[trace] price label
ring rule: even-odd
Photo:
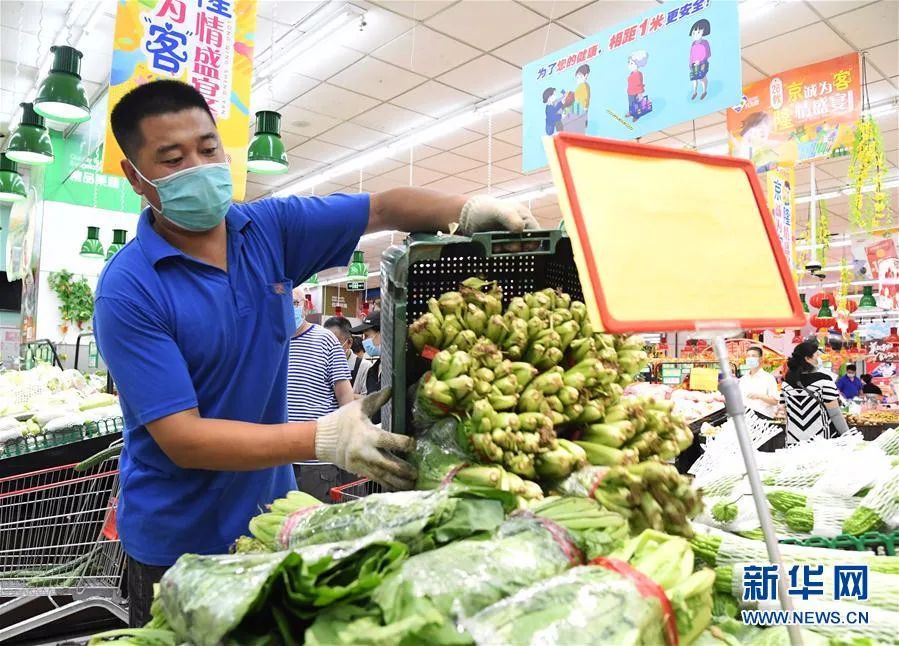
[[[366,286],[366,282],[362,281],[347,282],[347,291],[364,291]]]
[[[711,392],[718,390],[718,380],[719,372],[717,368],[695,367],[690,371],[689,388],[692,390],[697,390]]]

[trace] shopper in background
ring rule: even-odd
[[[793,444],[810,440],[816,437],[832,438],[832,426],[840,435],[849,431],[848,426],[839,407],[839,392],[830,377],[818,371],[818,346],[816,341],[808,340],[797,345],[787,363],[787,370],[780,399],[786,408],[786,424],[787,444]]]
[[[356,334],[363,334],[362,342],[367,356],[373,360],[367,375],[363,395],[379,390],[381,383],[381,362],[380,358],[381,346],[380,319],[380,311],[374,311],[365,318],[360,325],[352,328],[351,333]],[[380,415],[378,415],[378,422],[373,419],[373,423],[379,423]]]
[[[354,356],[361,358],[365,358],[365,350],[363,345],[361,336],[353,335],[352,338],[352,344],[351,351]]]
[[[873,377],[869,374],[863,374],[861,377],[863,384],[862,392],[866,395],[873,395],[879,397],[883,397],[883,392],[880,387],[873,383]]]
[[[777,384],[773,375],[762,368],[761,364],[764,350],[756,345],[748,349],[746,355],[746,364],[749,368],[749,372],[742,376],[739,381],[745,405],[761,417],[769,420],[774,418],[779,400],[779,394]]]
[[[856,375],[856,365],[847,365],[845,374],[837,380],[836,385],[843,397],[848,400],[854,399],[862,393],[863,385],[862,381]]]
[[[344,351],[351,377],[350,377],[353,393],[359,395],[365,394],[365,383],[368,372],[372,364],[362,356],[353,354],[352,350],[354,338],[351,332],[351,324],[348,318],[342,317],[331,317],[324,322],[323,327],[334,334]],[[360,350],[362,349],[360,340]]]
[[[334,334],[323,327],[307,322],[304,315],[305,294],[300,287],[294,290],[293,303],[297,328],[290,341],[288,357],[287,392],[288,422],[301,422],[315,420],[332,412],[354,400],[350,371],[347,364],[345,351]]]
[[[287,423],[287,348],[295,327],[291,290],[308,276],[330,267],[346,266],[363,233],[385,230],[445,232],[456,222],[462,235],[491,230],[537,228],[528,208],[489,197],[451,196],[409,186],[374,194],[272,198],[240,203],[233,202],[231,169],[212,114],[203,96],[193,86],[173,80],[158,80],[136,86],[115,103],[109,125],[124,156],[121,167],[134,191],[150,204],[140,215],[136,236],[105,265],[96,290],[94,325],[97,345],[119,390],[125,425],[117,515],[118,532],[128,557],[130,624],[137,627],[147,622],[153,585],[183,553],[224,554],[258,511],[296,486],[292,463],[316,458],[373,479],[395,490],[412,487],[416,471],[392,452],[407,453],[415,444],[411,438],[380,431],[368,419],[389,399],[389,391],[368,396],[313,422]]]

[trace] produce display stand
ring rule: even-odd
[[[58,355],[55,344],[48,339],[41,339],[33,341],[27,342],[21,345],[21,363],[22,369],[28,369],[39,363],[48,363],[56,366],[62,369],[63,367]]]
[[[724,334],[712,330],[796,327],[804,321],[801,302],[752,162],[656,147],[564,134],[545,139],[545,147],[559,195],[559,202],[570,236],[586,302],[594,326],[613,332],[705,330],[714,338],[714,350],[725,378],[719,382],[728,416],[733,420],[770,562],[779,568],[778,594],[782,610],[793,610],[784,566],[744,416],[745,409],[737,380],[731,371]],[[683,248],[685,261],[666,271],[655,262],[634,263],[633,258],[661,258],[670,247]],[[789,639],[794,646],[803,643],[797,626],[789,625]],[[750,287],[738,292],[732,288],[748,275],[754,276]],[[633,285],[641,285],[641,298],[633,297]],[[644,186],[653,186],[652,196],[645,195]]]
[[[93,340],[94,336],[93,331],[85,331],[78,334],[76,341],[73,367],[77,370],[82,370],[79,366],[79,361],[81,357],[81,352],[82,340],[87,339]],[[111,394],[115,394],[115,390],[113,381],[111,375],[107,369],[106,374],[106,388],[105,392]]]

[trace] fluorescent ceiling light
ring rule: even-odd
[[[260,84],[278,72],[289,68],[290,64],[300,55],[333,35],[347,25],[365,15],[365,10],[348,3],[341,4],[335,10],[330,3],[324,3],[321,7],[306,16],[289,30],[280,40],[288,39],[288,43],[273,42],[269,48],[265,61],[256,66],[254,72],[257,80],[252,89],[258,89]],[[320,56],[323,52],[316,52],[316,56]]]
[[[894,98],[890,102],[874,106],[868,110],[864,110],[863,114],[868,116],[875,117],[875,118],[887,114],[891,113],[897,110],[897,105]]]
[[[799,286],[799,290],[811,291],[836,288],[840,287],[842,283],[836,282],[832,283],[826,283],[818,285],[814,285],[812,284]],[[879,281],[875,280],[860,280],[856,281],[849,282],[849,286],[866,286],[879,284]]]
[[[780,4],[780,0],[743,0],[739,5],[739,19],[742,23],[754,20],[768,13],[778,5]]]
[[[848,240],[841,240],[839,241],[833,241],[829,244],[829,248],[836,248],[847,247],[852,245],[852,241]],[[813,247],[810,245],[798,245],[794,248],[798,251],[803,250],[809,250]],[[817,247],[819,248],[823,245],[819,244],[818,243]]]
[[[836,191],[832,191],[816,194],[815,201],[824,201],[855,193],[855,188],[847,187]],[[881,184],[881,189],[886,190],[895,188],[899,188],[899,179],[889,179]],[[795,198],[795,204],[806,204],[812,201],[812,195],[805,195]],[[863,186],[861,192],[866,194],[874,190],[874,185],[868,184]]]

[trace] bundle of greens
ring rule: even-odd
[[[635,464],[610,467],[586,467],[574,473],[556,486],[556,490],[566,495],[593,497],[607,510],[616,512],[628,520],[632,535],[649,528],[687,537],[693,535],[689,519],[695,517],[702,509],[701,497],[685,476],[680,475],[673,465],[650,461]]]
[[[852,535],[859,535],[871,531],[876,531],[899,513],[899,463],[875,483],[862,499],[858,507],[844,523],[842,528],[844,533]]]
[[[359,644],[410,644],[414,643],[467,644],[471,639],[457,629],[456,622],[475,613],[523,588],[581,563],[581,556],[564,531],[554,524],[532,517],[515,517],[506,521],[491,539],[469,538],[409,558],[372,593],[370,606],[346,606],[321,613],[306,635],[306,643],[312,645]]]
[[[104,644],[114,644],[118,646],[179,646],[182,642],[174,632],[165,629],[136,628],[132,629],[119,629],[108,631],[92,636],[88,642],[88,646],[100,646]]]
[[[524,589],[461,622],[477,644],[625,644],[691,643],[711,622],[713,574],[710,570],[693,571],[693,555],[686,540],[647,530],[609,558],[600,558],[590,565],[578,567]]]
[[[491,532],[504,520],[505,512],[501,501],[477,497],[467,497],[469,492],[463,487],[457,486],[451,489],[442,488],[431,491],[416,491],[375,494],[357,500],[335,505],[305,505],[301,496],[295,498],[300,508],[293,509],[290,495],[273,503],[270,511],[255,517],[250,521],[250,530],[256,540],[270,550],[278,550],[357,539],[376,533],[407,545],[413,554],[457,539],[481,532]]]
[[[768,558],[764,543],[725,532],[707,526],[695,525],[696,532],[691,541],[695,555],[710,566],[724,565],[737,563],[766,562]],[[899,574],[899,556],[881,556],[866,552],[809,547],[781,543],[780,548],[784,562],[789,564],[806,563],[818,565],[858,564],[867,565],[872,572],[880,572],[894,575]]]
[[[180,639],[199,646],[220,644],[293,643],[318,610],[335,603],[346,602],[367,596],[408,556],[408,549],[404,544],[390,540],[383,534],[374,533],[361,539],[312,545],[288,552],[204,556],[189,554],[183,556],[164,574],[159,587],[158,599],[164,621]]]

